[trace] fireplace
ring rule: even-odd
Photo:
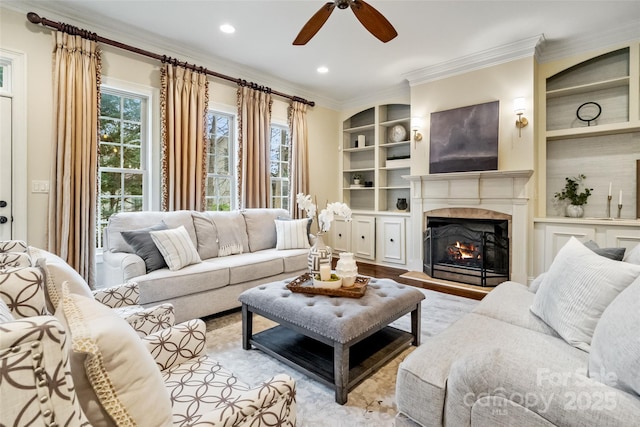
[[[423,272],[434,278],[442,279],[481,286],[496,286],[510,277],[509,221],[505,219],[472,218],[428,217],[423,242]]]

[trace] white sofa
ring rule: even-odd
[[[103,248],[103,266],[105,285],[133,281],[137,282],[140,290],[140,303],[144,306],[155,305],[166,302],[174,304],[177,322],[214,314],[240,306],[238,296],[245,290],[261,284],[299,275],[306,272],[308,249],[277,250],[275,218],[289,216],[285,209],[247,209],[242,211],[220,212],[175,211],[169,212],[126,212],[113,215],[104,231]],[[169,229],[184,226],[202,261],[175,271],[163,268],[147,273],[145,262],[124,239],[121,232],[153,227],[163,222]],[[223,237],[228,239],[231,233],[242,247],[242,253],[219,257]]]

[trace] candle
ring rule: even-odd
[[[612,182],[610,182],[609,185],[609,189],[608,196],[611,196],[612,194]]]
[[[620,190],[619,193],[619,203],[617,204],[622,205],[622,190]]]
[[[330,280],[331,276],[331,266],[327,264],[323,264],[321,265],[320,266],[320,280],[322,281],[326,281]]]

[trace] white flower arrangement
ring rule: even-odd
[[[306,212],[308,218],[313,218],[315,215],[320,232],[326,232],[330,230],[331,224],[336,215],[343,217],[347,221],[351,221],[352,210],[344,203],[339,202],[327,203],[327,207],[317,214],[317,205],[312,200],[311,196],[302,193],[298,193],[296,199],[298,207]]]

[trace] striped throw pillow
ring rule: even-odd
[[[201,263],[199,255],[184,226],[173,229],[154,231],[150,231],[151,238],[164,258],[167,265],[171,271],[175,271],[191,264]]]
[[[310,248],[308,235],[307,232],[308,219],[301,219],[297,220],[275,220],[277,240],[276,245],[276,249],[280,250],[287,249],[299,249]]]

